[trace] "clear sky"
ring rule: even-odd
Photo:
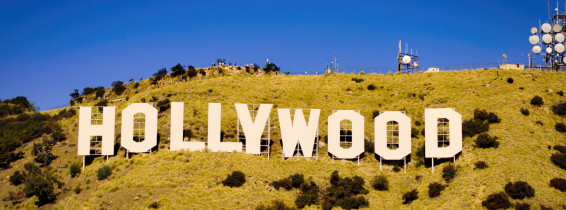
[[[528,39],[530,28],[548,19],[547,1],[529,0],[394,1],[156,1],[54,1],[0,0],[0,99],[25,96],[42,110],[67,104],[73,89],[100,86],[109,87],[112,81],[147,78],[161,68],[169,69],[177,63],[199,67],[207,67],[219,57],[234,61],[239,65],[250,63],[264,64],[266,58],[280,66],[282,72],[303,73],[321,72],[333,56],[337,56],[341,66],[362,67],[395,67],[398,40],[408,43],[410,48],[417,49],[421,60],[421,66],[476,63],[496,63],[501,61],[501,54],[508,53],[508,62],[527,62],[526,55],[530,49]],[[565,10],[565,2],[561,0],[560,11]]]

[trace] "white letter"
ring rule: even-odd
[[[235,105],[237,113],[238,118],[240,121],[245,137],[246,149],[246,153],[259,155],[261,150],[260,146],[261,142],[261,137],[267,123],[272,106],[272,104],[260,104],[259,109],[256,114],[255,121],[252,121],[250,113],[247,104],[240,104],[236,103]]]
[[[328,152],[332,154],[338,158],[345,159],[351,159],[355,158],[359,155],[364,152],[364,117],[358,113],[352,110],[339,110],[328,117]],[[346,150],[340,146],[340,122],[343,120],[350,120],[352,123],[352,146]]]
[[[126,148],[130,152],[140,153],[149,151],[149,150],[157,145],[157,120],[158,110],[146,103],[132,103],[126,108],[122,112],[122,130],[121,139],[122,147]],[[145,118],[145,128],[144,141],[138,142],[134,141],[133,137],[133,133],[134,115],[139,113],[144,114]]]
[[[102,125],[91,125],[91,117],[92,107],[80,107],[79,114],[79,123],[78,146],[78,155],[90,155],[90,138],[93,136],[102,136],[102,150],[101,155],[113,155],[114,153],[115,110],[115,107],[103,107],[102,120]]]
[[[374,118],[374,123],[375,149],[375,153],[387,160],[400,160],[402,159],[411,153],[411,119],[400,111],[385,111],[378,116]],[[389,121],[394,121],[398,123],[398,132],[397,130],[399,147],[396,149],[388,149],[387,144],[388,138],[387,125]]]
[[[293,122],[291,122],[290,109],[278,109],[278,113],[280,125],[283,148],[284,157],[292,157],[296,147],[299,143],[303,152],[304,157],[312,157],[314,142],[318,128],[318,122],[320,114],[320,109],[311,109],[309,119],[308,125],[307,127],[302,109],[295,109],[294,118]]]
[[[437,108],[433,109],[425,109],[425,158],[446,158],[455,156],[458,153],[462,151],[462,116],[458,113],[452,109],[448,108]],[[438,147],[438,118],[444,118],[448,119],[449,125],[449,146],[445,147]]]
[[[196,151],[200,151],[204,150],[205,146],[205,142],[183,142],[183,129],[184,107],[184,102],[171,102],[171,124],[170,143],[171,141],[170,150],[173,151],[185,150]]]
[[[234,151],[241,152],[242,150],[242,142],[221,142],[220,136],[221,130],[221,103],[209,103],[208,118],[208,148],[213,152],[230,152]]]

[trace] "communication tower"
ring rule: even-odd
[[[402,53],[401,46],[401,39],[399,42],[397,61],[398,61],[398,72],[405,73],[409,73],[418,72],[419,68],[419,59],[418,55],[414,55],[411,48],[410,53],[408,53],[408,45],[406,44],[404,53],[403,51]]]
[[[558,8],[558,3],[555,11],[555,15],[553,15],[549,22],[544,23],[538,27],[532,27],[530,31],[531,35],[529,39],[530,44],[533,45],[531,50],[536,55],[541,55],[543,58],[544,66],[537,67],[548,70],[561,70],[566,64],[565,44],[566,20],[566,14],[560,14]],[[529,68],[537,68],[531,60],[529,60]]]

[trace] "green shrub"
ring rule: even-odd
[[[303,183],[299,188],[299,196],[296,198],[295,203],[298,208],[303,208],[308,205],[313,205],[318,204],[319,196],[318,192],[319,190],[318,186],[312,181],[309,183]]]
[[[462,134],[466,137],[471,137],[477,134],[483,133],[489,131],[489,123],[482,121],[484,120],[475,119],[471,119],[463,122],[462,127]]]
[[[474,163],[475,167],[474,169],[483,169],[488,168],[488,166],[486,162],[484,161],[478,161]]]
[[[505,191],[511,198],[518,199],[522,199],[526,197],[533,197],[535,193],[535,190],[526,182],[520,181],[518,181],[514,183],[510,182],[505,186]]]
[[[97,176],[99,180],[101,180],[105,179],[112,174],[112,169],[111,167],[107,165],[104,165],[98,169]]]
[[[369,84],[367,87],[368,90],[375,90],[376,88],[376,86],[372,84]]]
[[[554,148],[553,149],[562,153],[566,153],[566,146],[562,145],[556,145],[552,147]]]
[[[354,196],[350,196],[352,197],[347,197],[343,199],[340,200],[337,204],[343,209],[357,209],[369,206],[369,203],[367,199],[363,196],[356,197]]]
[[[266,73],[275,72],[280,72],[280,66],[279,68],[276,64],[272,63],[269,63],[265,65],[263,69]]]
[[[304,176],[301,174],[294,174],[289,177],[292,182],[292,187],[295,188],[299,188],[304,182]]]
[[[513,84],[514,81],[513,78],[507,78],[507,82],[510,84]]]
[[[286,177],[286,178],[281,179],[277,181],[273,181],[271,184],[276,190],[280,190],[278,189],[282,188],[286,190],[291,190],[293,187],[293,183],[291,179]]]
[[[76,194],[80,194],[82,192],[82,188],[79,187],[81,186],[78,186],[73,189],[73,190]]]
[[[486,133],[479,134],[475,141],[476,147],[481,148],[497,148],[499,145],[498,137],[497,136],[493,136],[493,137]]]
[[[53,153],[49,150],[44,151],[40,152],[34,160],[39,163],[43,165],[41,166],[46,166],[50,165],[51,162],[55,159],[56,159],[56,156],[52,154]]]
[[[243,173],[239,171],[233,171],[226,179],[222,181],[222,183],[224,186],[235,187],[239,187],[243,185],[246,181],[244,173]]]
[[[372,179],[371,184],[373,188],[373,189],[381,191],[387,191],[388,189],[388,181],[386,176],[384,175],[378,175],[380,176],[375,176],[373,180]]]
[[[22,173],[18,170],[19,171],[15,171],[13,175],[11,175],[9,179],[10,183],[11,183],[15,186],[22,184],[25,180],[25,177],[23,173]]]
[[[557,123],[555,125],[555,130],[562,133],[566,132],[566,124],[565,124],[561,122]]]
[[[544,104],[543,99],[539,96],[537,95],[533,97],[530,102],[532,104],[530,105],[541,106]]]
[[[393,170],[394,172],[398,172],[402,169],[397,165],[394,165]]]
[[[123,82],[121,81],[114,81],[112,84],[113,90],[116,95],[121,95],[126,89],[126,87],[125,87]]]
[[[552,162],[557,166],[561,168],[566,170],[566,153],[562,153],[558,152],[559,153],[552,154],[551,159]]]
[[[342,178],[339,176],[338,171],[334,171],[331,175],[330,181],[331,185],[324,191],[326,192],[323,198],[323,209],[330,209],[335,206],[354,206],[359,205],[360,207],[365,206],[366,199],[357,195],[362,194],[366,194],[370,192],[364,188],[365,181],[360,177],[358,176]]]
[[[160,101],[157,103],[157,107],[159,108],[160,112],[166,111],[166,110],[170,108],[170,101],[167,97],[167,99]]]
[[[560,91],[555,92],[560,96],[563,96],[564,94],[564,92],[562,90]]]
[[[520,110],[521,114],[523,114],[525,116],[529,116],[530,115],[530,111],[529,110],[525,108],[521,108]]]
[[[457,170],[456,169],[453,164],[449,164],[445,166],[444,165],[442,172],[442,176],[446,182],[450,182],[456,175]]]
[[[503,192],[498,192],[500,193],[494,193],[487,196],[486,200],[482,201],[482,206],[486,207],[488,209],[507,209],[511,207],[511,204],[507,195]]]
[[[501,120],[496,114],[492,112],[488,112],[485,110],[475,109],[474,112],[474,119],[483,120],[481,121],[486,121],[489,123],[497,123],[501,122]]]
[[[94,103],[94,106],[107,106],[108,104],[108,100],[102,100],[98,101],[95,105]]]
[[[75,163],[70,166],[70,174],[72,178],[76,177],[77,175],[81,173],[81,166],[78,165],[80,164]]]
[[[440,183],[436,182],[432,183],[430,183],[428,187],[429,189],[428,194],[430,198],[436,197],[440,195],[441,191],[443,191],[444,190],[446,186]]]
[[[194,67],[195,66],[189,65],[187,73],[187,75],[189,78],[193,78],[197,76],[198,74],[198,73]],[[204,73],[204,70],[203,71]]]
[[[364,81],[364,79],[360,78],[352,78],[351,80],[357,83],[360,83]]]
[[[552,108],[554,114],[562,116],[562,115],[566,115],[566,102],[562,103],[560,103],[556,105],[555,104]]]
[[[515,210],[530,210],[530,204],[526,203],[517,203],[515,207]]]
[[[182,65],[179,62],[178,64],[171,68],[172,74],[171,72],[171,76],[175,77],[177,76],[184,75],[186,72]]]
[[[555,178],[550,181],[550,187],[553,187],[563,192],[566,192],[566,179],[559,178]]]
[[[412,189],[414,190],[407,192],[402,195],[403,201],[404,199],[403,204],[409,204],[413,201],[417,199],[418,199],[418,191],[416,189]]]

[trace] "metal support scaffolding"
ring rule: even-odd
[[[269,115],[267,121],[267,122],[260,140],[260,155],[265,154],[267,154],[268,160],[270,159],[271,131],[269,130],[271,129],[270,122],[271,120]],[[243,129],[241,125],[240,120],[241,119],[237,118],[237,134],[236,134],[238,142],[244,142],[246,141]],[[247,104],[248,108],[252,121],[253,122],[255,121],[260,104]],[[244,147],[245,149],[245,143],[244,145],[243,143]],[[250,108],[251,105],[251,110]]]

